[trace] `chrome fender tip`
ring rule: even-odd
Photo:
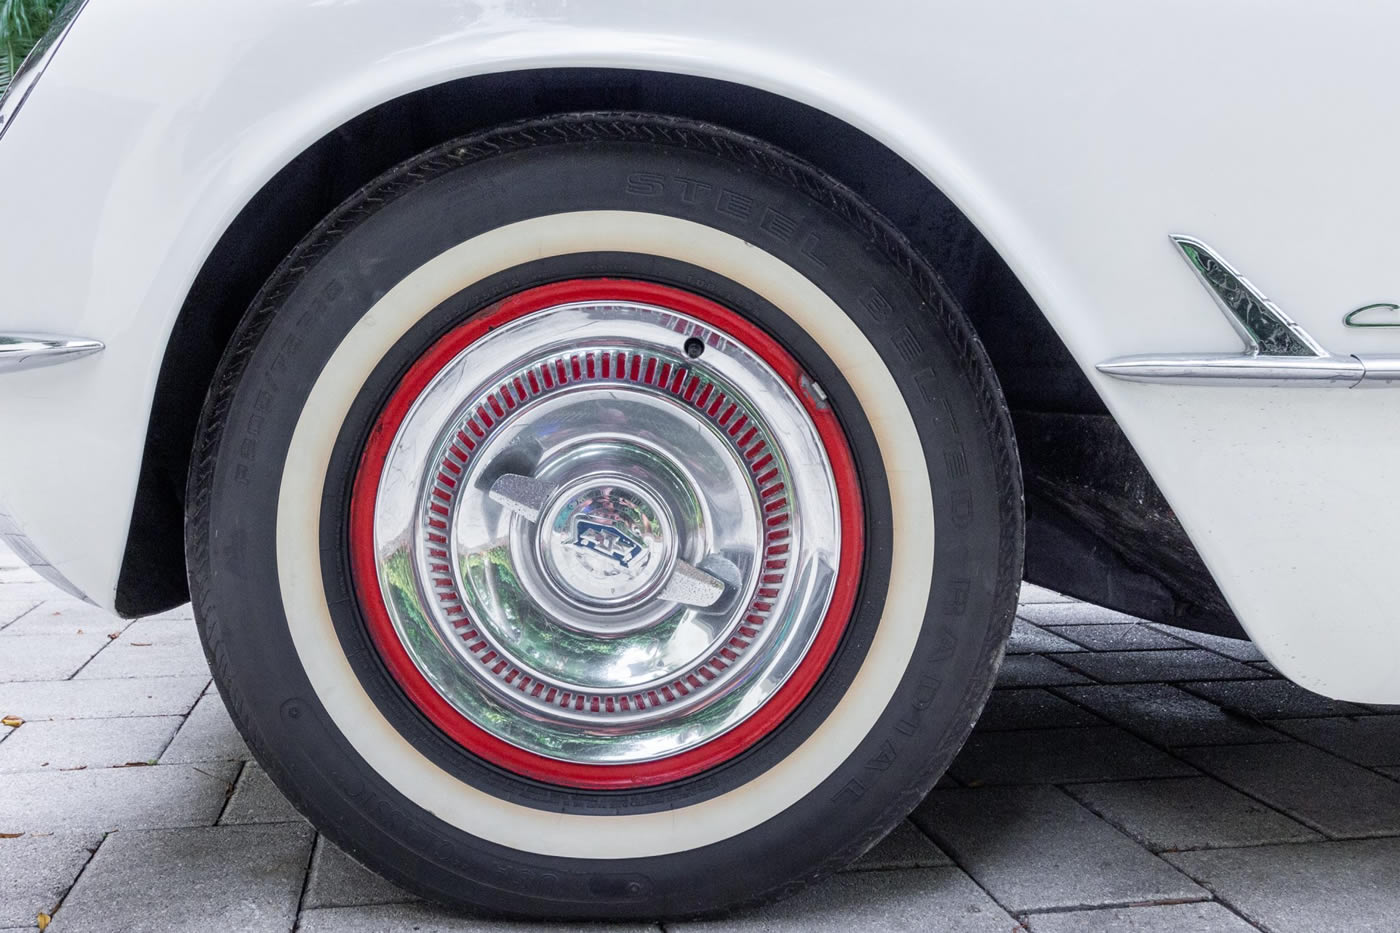
[[[0,333],[0,374],[61,364],[98,353],[105,349],[105,344],[99,340],[30,333]]]

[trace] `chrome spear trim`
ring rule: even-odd
[[[1243,352],[1236,354],[1208,353],[1122,356],[1099,363],[1096,368],[1104,374],[1129,381],[1172,384],[1345,387],[1400,384],[1400,357],[1333,355],[1207,244],[1189,235],[1173,234],[1170,238],[1192,270],[1213,297],[1244,344]]]
[[[67,362],[102,351],[106,345],[96,340],[30,333],[6,334],[0,333],[0,374],[25,369],[33,369]]]

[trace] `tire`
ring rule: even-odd
[[[267,283],[233,337],[205,406],[189,480],[186,551],[196,617],[219,689],[254,755],[293,803],[344,851],[413,893],[452,906],[521,917],[651,919],[708,913],[781,898],[863,854],[922,799],[966,738],[994,680],[1015,607],[1022,553],[1021,485],[1008,412],[980,343],[934,273],[897,232],[839,183],[783,152],[714,126],[645,114],[569,114],[492,130],[439,147],[394,169],[352,197],[299,245]]]

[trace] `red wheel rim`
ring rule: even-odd
[[[386,668],[407,697],[436,727],[467,751],[516,775],[571,788],[605,790],[647,787],[678,781],[731,761],[772,733],[811,694],[836,653],[854,609],[863,557],[864,525],[860,488],[850,447],[834,412],[810,392],[810,381],[796,360],[763,330],[731,310],[677,288],[629,280],[587,278],[538,287],[510,297],[473,316],[431,346],[399,382],[370,432],[354,481],[350,511],[348,542],[356,591],[371,638]],[[737,341],[767,364],[802,404],[829,459],[839,511],[839,565],[824,615],[800,662],[770,697],[739,723],[705,742],[672,755],[634,763],[596,764],[562,760],[531,751],[507,741],[472,721],[435,689],[414,660],[394,624],[381,587],[375,541],[375,521],[381,477],[406,417],[429,385],[454,359],[493,331],[537,313],[579,302],[630,302],[665,309],[698,321]]]

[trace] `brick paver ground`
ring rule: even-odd
[[[896,832],[854,867],[803,895],[761,911],[706,923],[667,923],[666,931],[864,931],[925,930],[1012,933],[1391,931],[1400,928],[1400,716],[1397,710],[1334,702],[1281,681],[1251,645],[1150,624],[1027,587],[1001,679],[977,731],[938,788]],[[0,715],[24,721],[0,728],[0,930],[35,929],[40,913],[54,915],[50,931],[519,931],[533,928],[450,916],[419,902],[359,867],[307,826],[250,758],[211,686],[188,609],[133,623],[119,622],[54,590],[0,549]],[[632,924],[600,929],[659,931],[662,925]]]

